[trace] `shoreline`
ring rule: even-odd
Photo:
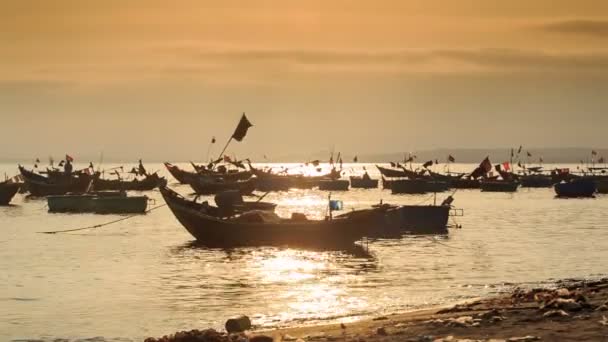
[[[555,289],[541,288],[522,289],[517,288],[505,293],[484,298],[468,300],[454,305],[428,308],[359,320],[348,323],[337,323],[255,330],[237,334],[218,333],[211,329],[177,333],[159,338],[148,338],[147,342],[161,341],[166,342],[199,341],[209,342],[250,341],[311,341],[315,342],[342,341],[374,342],[381,341],[526,341],[597,341],[608,340],[608,277],[598,280],[562,280],[555,283]]]

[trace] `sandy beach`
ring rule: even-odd
[[[207,341],[295,341],[462,341],[608,341],[608,279],[591,281],[568,280],[557,283],[555,289],[515,289],[510,293],[444,308],[423,310],[374,318],[353,323],[311,326],[228,334],[211,330],[195,330],[188,332],[181,332],[159,338],[148,338],[146,342],[163,341]]]

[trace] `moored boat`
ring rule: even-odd
[[[554,185],[554,189],[558,197],[566,198],[587,197],[593,197],[596,190],[596,184],[593,179],[585,178],[578,179],[574,179],[570,181],[558,183]]]
[[[512,180],[485,179],[480,182],[480,187],[481,191],[486,192],[516,192],[519,186],[519,182]]]
[[[84,193],[99,175],[98,173],[92,174],[93,175],[83,172],[75,172],[72,174],[56,177],[48,178],[28,170],[21,166],[18,167],[24,180],[25,185],[32,196],[38,197],[42,197],[50,195],[61,195],[69,193]]]
[[[21,183],[10,182],[8,181],[2,181],[4,182],[0,182],[0,205],[8,205],[12,199],[16,194],[19,190],[22,185]]]
[[[319,190],[330,191],[346,191],[350,188],[349,187],[350,184],[348,180],[338,180],[340,179],[333,180],[330,179],[326,180],[320,180],[319,183]]]
[[[447,191],[449,187],[448,183],[440,181],[435,180],[419,179],[399,179],[390,181],[390,188],[393,194],[420,194],[436,192],[440,192]]]
[[[122,190],[127,191],[147,191],[152,190],[155,188],[166,184],[166,179],[163,177],[159,177],[157,173],[147,175],[142,179],[125,180],[117,179],[112,180],[99,178],[95,180],[94,185],[95,190],[100,191],[118,191]]]
[[[120,191],[111,191],[109,192],[94,192],[83,194],[72,194],[47,196],[49,212],[62,212],[85,213],[108,214],[145,213],[147,208],[148,196],[129,196],[124,192]]]
[[[182,184],[188,184],[192,182],[198,178],[198,174],[195,172],[187,171],[180,168],[176,165],[172,164],[168,162],[163,163],[167,169],[172,176],[179,182]]]
[[[238,190],[241,194],[246,195],[253,193],[256,188],[256,179],[252,178],[246,181],[225,181],[222,177],[206,176],[201,176],[189,183],[189,184],[195,193],[201,195],[208,195],[230,190]]]
[[[366,176],[350,176],[350,187],[352,188],[369,189],[373,189],[378,188],[379,180],[377,179],[372,179],[368,177],[370,176],[364,177]]]
[[[186,229],[193,236],[203,245],[218,247],[241,246],[254,245],[258,246],[271,245],[306,246],[340,246],[349,245],[364,237],[397,235],[410,231],[422,232],[426,229],[434,233],[446,231],[450,208],[449,204],[438,206],[408,206],[398,207],[382,205],[368,209],[352,211],[345,214],[320,220],[309,220],[302,214],[293,213],[290,219],[281,218],[272,213],[256,211],[252,211],[230,218],[219,218],[210,213],[210,207],[186,199],[167,187],[161,187],[160,191],[167,204],[177,219]]]
[[[545,188],[552,187],[554,183],[552,176],[548,175],[540,174],[530,174],[528,175],[521,175],[519,178],[522,187],[539,188]]]

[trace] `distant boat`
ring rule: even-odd
[[[122,190],[127,191],[147,191],[152,190],[158,186],[165,185],[167,181],[164,177],[159,177],[157,173],[147,175],[142,179],[124,180],[118,179],[112,180],[99,178],[94,181],[94,189],[97,191],[118,191]]]
[[[512,180],[502,180],[494,179],[492,180],[488,179],[480,181],[480,187],[481,191],[486,192],[516,192],[519,186],[519,182]]]
[[[302,214],[293,213],[290,219],[281,218],[272,212],[254,211],[246,212],[234,217],[222,218],[213,215],[215,208],[186,199],[167,187],[161,187],[160,192],[176,218],[199,243],[212,247],[257,246],[339,246],[350,245],[364,237],[399,235],[408,232],[446,233],[450,209],[450,205],[430,206],[403,206],[399,207],[384,205],[350,212],[330,218],[319,220],[309,220]]]
[[[399,169],[391,169],[383,167],[376,165],[376,167],[384,177],[393,178],[408,178],[412,179],[425,178],[425,177],[422,173],[418,173],[414,171],[409,170],[403,167]]]
[[[593,179],[585,178],[581,178],[579,179],[575,179],[568,182],[563,182],[555,184],[554,188],[557,195],[557,197],[569,198],[578,197],[593,197],[596,190],[596,185]]]
[[[552,187],[554,183],[552,175],[536,174],[529,174],[527,175],[520,175],[519,178],[522,187],[537,188],[545,188]]]
[[[446,182],[434,180],[420,179],[399,179],[390,181],[390,188],[393,194],[421,194],[437,192],[443,192],[448,190],[449,184]]]
[[[208,195],[230,190],[238,190],[241,194],[246,195],[253,193],[256,188],[256,184],[257,180],[254,178],[244,181],[229,181],[225,180],[221,177],[211,176],[201,176],[190,182],[189,184],[195,193],[201,195]]]
[[[108,214],[120,214],[145,213],[147,208],[148,196],[129,196],[124,192],[113,191],[111,192],[95,192],[83,194],[72,194],[47,196],[49,212],[62,212],[85,213]]]
[[[21,166],[18,166],[25,183],[25,185],[32,196],[38,197],[42,197],[50,195],[61,195],[69,193],[84,193],[90,186],[92,182],[99,177],[99,172],[92,175],[81,171],[75,172],[69,175],[63,174],[46,177],[28,170]]]
[[[187,171],[182,169],[175,165],[168,162],[164,162],[165,167],[166,167],[169,172],[176,180],[182,184],[188,184],[192,182],[198,178],[198,174],[195,172]]]
[[[8,205],[12,199],[16,194],[19,190],[22,185],[22,183],[18,183],[6,181],[2,181],[4,182],[0,182],[0,205]]]
[[[329,179],[325,180],[321,180],[318,182],[319,186],[319,190],[328,191],[346,191],[350,188],[349,187],[350,184],[348,180],[343,180],[337,179],[335,180]]]
[[[351,188],[372,189],[378,188],[379,180],[377,179],[372,179],[368,177],[360,176],[350,176],[350,186]]]

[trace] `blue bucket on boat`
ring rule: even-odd
[[[338,211],[343,209],[343,202],[340,200],[330,200],[329,203],[329,207],[331,211]]]

